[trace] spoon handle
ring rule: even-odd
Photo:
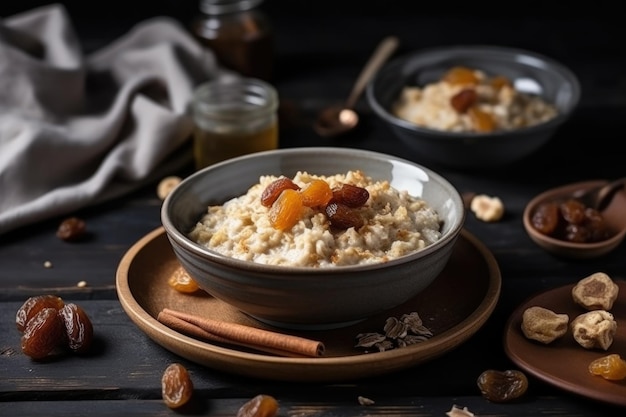
[[[354,108],[353,107],[365,88],[370,79],[372,78],[384,63],[392,54],[396,49],[399,42],[397,37],[393,36],[390,36],[383,39],[376,48],[358,77],[348,98],[346,101],[346,107],[349,108]]]

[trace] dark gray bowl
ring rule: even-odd
[[[368,102],[373,110],[405,144],[414,151],[418,161],[424,163],[433,162],[456,168],[480,168],[502,166],[521,159],[536,151],[546,143],[560,126],[569,118],[579,103],[580,95],[580,86],[577,78],[570,70],[554,60],[536,53],[506,47],[463,45],[420,50],[395,59],[383,67],[368,85],[366,91]],[[558,116],[541,124],[516,130],[483,134],[450,132],[425,128],[394,116],[390,110],[405,86],[419,86],[438,81],[444,72],[458,65],[482,70],[491,75],[504,75],[514,82],[517,90],[529,93],[537,93],[546,101],[554,104],[560,112]]]
[[[379,153],[346,148],[322,148],[285,149],[255,153],[210,166],[184,179],[168,196],[162,206],[162,223],[176,255],[182,265],[204,290],[212,295],[269,324],[284,327],[313,329],[345,326],[395,307],[412,298],[428,286],[440,274],[447,262],[464,223],[465,212],[460,194],[445,178],[429,169],[409,161]],[[421,250],[381,264],[321,268],[273,266],[234,259],[210,250],[190,240],[188,233],[204,213],[209,204],[221,204],[229,199],[246,193],[249,187],[258,182],[260,175],[285,175],[291,177],[301,170],[320,175],[332,175],[359,168],[376,180],[389,180],[393,187],[425,199],[439,214],[443,221],[442,236],[438,241]]]

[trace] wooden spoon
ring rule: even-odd
[[[391,36],[384,39],[378,46],[368,61],[358,77],[348,98],[343,105],[336,105],[323,109],[318,115],[318,117],[314,124],[315,131],[320,135],[326,137],[333,137],[344,133],[356,127],[359,121],[359,116],[353,109],[355,104],[370,80],[396,49],[398,45],[398,38]]]
[[[626,186],[626,177],[624,177],[610,182],[604,185],[595,187],[587,190],[581,190],[573,193],[573,197],[582,202],[586,207],[590,207],[595,209],[601,211],[610,203],[615,193]]]

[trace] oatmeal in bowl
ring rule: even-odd
[[[415,296],[435,280],[447,263],[464,223],[465,213],[461,196],[451,183],[434,171],[404,159],[365,150],[320,147],[284,149],[247,155],[210,166],[184,179],[167,197],[162,206],[162,222],[174,252],[181,264],[205,291],[259,320],[280,327],[313,329],[346,326],[400,305]]]
[[[366,88],[367,100],[374,112],[414,154],[415,160],[464,169],[487,169],[506,166],[513,162],[522,161],[536,152],[551,139],[570,118],[578,105],[581,93],[579,81],[573,72],[552,58],[530,51],[499,46],[473,45],[461,45],[425,49],[412,52],[391,61],[382,68]]]

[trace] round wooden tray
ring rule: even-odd
[[[501,291],[501,277],[499,267],[494,257],[482,243],[467,231],[463,229],[447,266],[437,279],[424,292],[392,311],[344,328],[318,331],[294,331],[289,333],[325,342],[326,352],[322,358],[301,358],[281,357],[237,347],[198,340],[175,331],[158,322],[156,317],[163,308],[175,309],[214,319],[233,322],[281,332],[286,331],[270,327],[242,313],[233,307],[202,292],[197,295],[190,295],[177,292],[168,285],[167,280],[179,265],[163,229],[159,228],[145,236],[130,248],[120,262],[116,273],[117,292],[123,308],[133,322],[153,340],[167,349],[194,362],[213,368],[242,375],[274,380],[335,382],[387,373],[416,365],[440,356],[460,345],[476,332],[487,320],[496,306]],[[424,323],[434,334],[430,339],[404,348],[366,353],[355,346],[357,333],[382,331],[386,318],[417,311]]]

